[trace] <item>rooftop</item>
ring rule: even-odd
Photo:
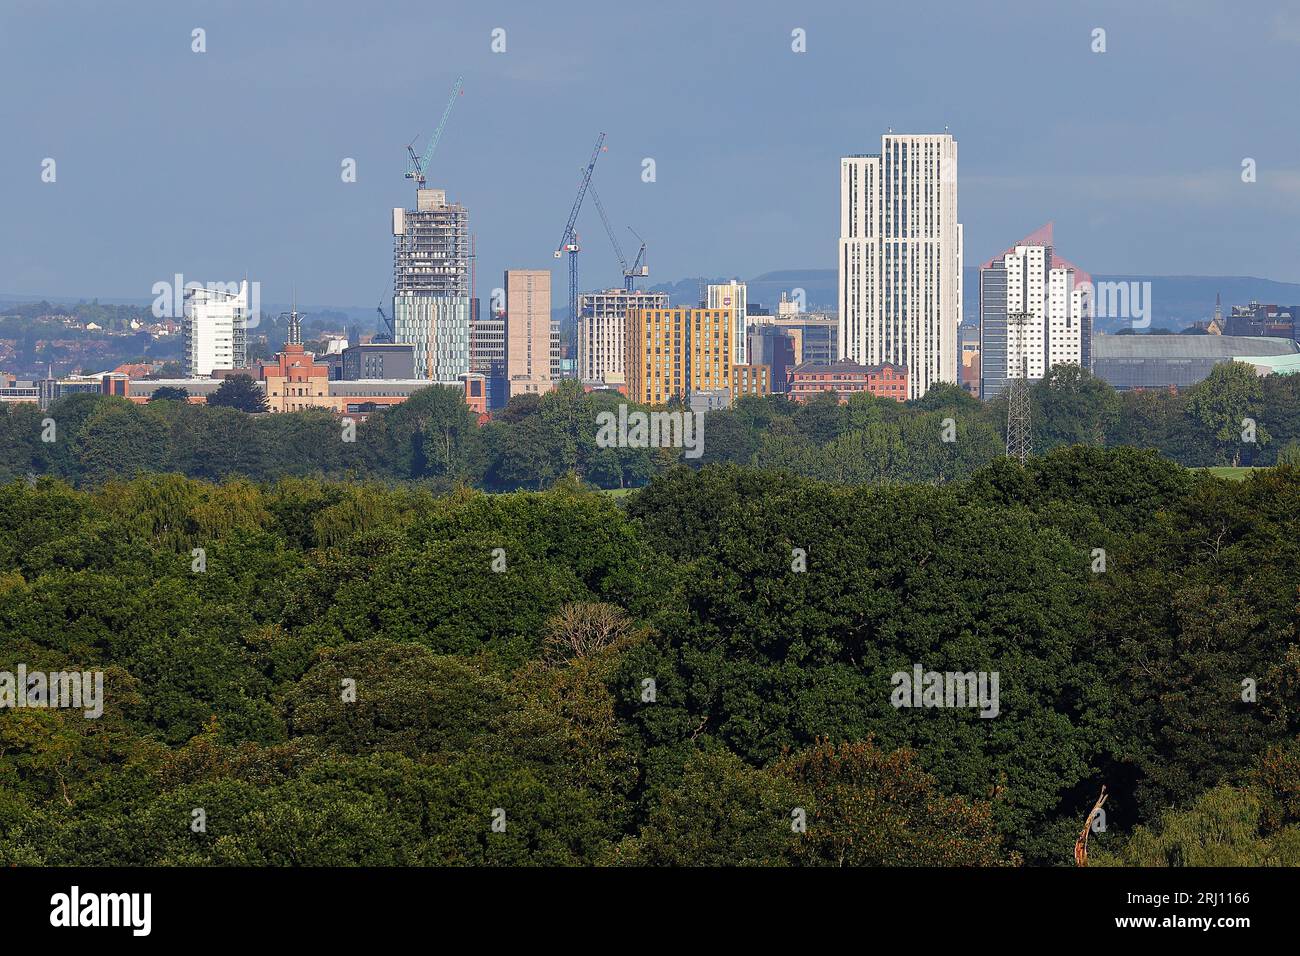
[[[1199,335],[1143,335],[1098,335],[1092,339],[1093,359],[1228,359],[1240,356],[1270,356],[1300,354],[1300,345],[1291,339],[1276,337]]]
[[[907,370],[904,366],[895,365],[891,363],[883,363],[878,365],[866,366],[847,359],[841,359],[831,363],[804,362],[791,368],[791,373],[823,373],[846,372],[856,373],[879,372],[887,368],[905,374]]]

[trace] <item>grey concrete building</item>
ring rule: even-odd
[[[1300,353],[1300,344],[1287,338],[1207,335],[1202,334],[1136,335],[1098,335],[1093,338],[1093,373],[1118,389],[1187,387],[1197,384],[1208,376],[1215,365],[1245,357],[1282,356]]]

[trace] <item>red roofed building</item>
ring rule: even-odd
[[[1054,267],[1074,270],[1076,283],[1092,283],[1091,275],[1055,252],[1054,243],[1054,221],[1049,221],[1028,236],[981,265],[981,269],[992,268],[995,262],[1002,260],[1006,255],[1015,255],[1017,247],[1026,246],[1044,246],[1052,249],[1052,262]]]

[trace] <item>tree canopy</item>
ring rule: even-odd
[[[99,469],[82,490],[46,476],[0,484],[0,669],[102,671],[104,714],[24,707],[0,719],[0,864],[446,864],[1063,865],[1100,785],[1109,787],[1109,829],[1094,842],[1096,859],[1120,864],[1294,861],[1300,813],[1300,594],[1300,471],[1285,466],[1233,483],[1193,474],[1151,452],[1075,447],[933,483],[842,484],[730,464],[662,467],[643,490],[615,499],[562,475],[549,490],[502,494],[286,475],[272,484],[149,473],[194,413],[227,416],[228,455],[259,439],[238,411],[94,399],[62,407],[79,447],[53,448]],[[473,459],[474,428],[437,396],[384,426],[420,443],[425,469],[453,483]],[[999,674],[999,708],[895,706],[892,678],[914,670]],[[813,415],[907,415],[857,403]],[[741,411],[784,421],[761,401]],[[201,449],[189,449],[192,469],[210,468]],[[119,458],[135,464],[135,477],[117,478]],[[545,418],[545,398],[523,420]]]

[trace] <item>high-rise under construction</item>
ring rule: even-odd
[[[445,189],[419,188],[415,210],[393,208],[394,259],[393,298],[394,341],[413,344],[416,374],[437,381],[455,381],[457,376],[470,371],[471,290],[470,285],[471,244],[466,207],[447,202]]]

